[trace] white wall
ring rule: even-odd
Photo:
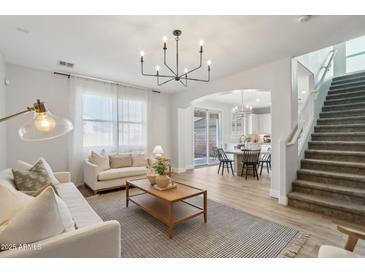
[[[5,60],[2,54],[0,52],[0,118],[4,117],[6,114],[6,89],[4,81],[5,79],[6,73],[6,69]],[[7,152],[6,147],[6,122],[4,122],[0,124],[0,170],[4,169],[6,166],[6,156]]]
[[[7,113],[10,114],[22,110],[27,106],[31,105],[38,98],[45,101],[53,114],[66,117],[69,117],[69,81],[67,77],[54,75],[52,72],[18,66],[11,64],[7,64],[7,78],[10,79],[11,83],[7,90]],[[69,170],[68,161],[68,149],[69,135],[52,140],[37,142],[25,142],[21,141],[18,135],[18,128],[28,119],[30,114],[26,114],[11,120],[7,122],[7,145],[8,149],[7,166],[14,167],[18,159],[33,162],[41,156],[45,157],[56,171]],[[171,135],[170,95],[162,94],[152,93],[151,98],[151,108],[148,139],[148,151],[151,152],[155,144],[162,145],[168,157],[171,152],[170,133]]]
[[[69,109],[69,97],[68,78],[54,75],[50,72],[22,67],[9,64],[7,67],[7,77],[10,81],[7,91],[7,113],[9,114],[24,110],[27,106],[31,106],[38,98],[45,102],[53,114],[61,116],[68,117]],[[25,114],[7,122],[7,146],[8,150],[7,165],[14,168],[18,159],[30,162],[34,162],[41,156],[45,157],[56,171],[68,170],[68,136],[63,136],[57,139],[39,142],[27,142],[21,141],[18,135],[18,129],[33,114]]]
[[[175,167],[179,170],[183,170],[186,165],[185,158],[184,143],[181,136],[184,136],[184,127],[180,119],[184,116],[184,113],[193,102],[198,99],[202,100],[206,96],[217,93],[239,89],[262,89],[271,91],[272,109],[272,155],[273,170],[271,190],[271,196],[279,197],[280,181],[280,140],[286,139],[293,129],[297,121],[297,95],[292,93],[291,78],[291,61],[289,57],[281,60],[251,69],[242,71],[238,73],[218,80],[212,81],[198,88],[190,89],[174,95],[174,105],[172,115],[173,123],[172,121],[173,128],[172,132],[173,141],[176,145],[172,150]]]

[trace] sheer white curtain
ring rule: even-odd
[[[82,173],[82,162],[89,155],[92,150],[99,152],[104,149],[107,153],[128,152],[145,152],[147,145],[147,114],[149,107],[150,92],[144,90],[133,88],[87,79],[72,77],[70,81],[71,101],[70,99],[71,115],[74,125],[74,129],[73,133],[70,137],[70,157],[69,162],[74,181],[78,183],[83,182]]]

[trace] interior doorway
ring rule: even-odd
[[[221,147],[222,143],[222,115],[220,111],[208,109],[200,108],[194,108],[194,129],[193,133],[194,149],[194,166],[198,166],[211,165],[219,163],[217,155],[215,153],[217,147]]]

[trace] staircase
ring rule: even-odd
[[[354,222],[365,224],[365,72],[333,78],[327,97],[314,130],[311,140],[308,145],[309,149],[305,151],[305,158],[301,162],[301,167],[297,173],[297,179],[293,184],[293,192],[288,194],[289,205],[313,211]]]

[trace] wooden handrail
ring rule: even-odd
[[[291,146],[297,143],[300,137],[303,130],[303,127],[299,126],[297,126],[295,132],[293,131],[291,135],[290,141],[285,145],[290,146]]]

